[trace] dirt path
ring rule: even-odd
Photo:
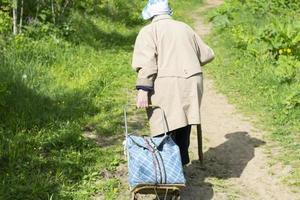
[[[263,133],[255,129],[248,119],[237,112],[233,105],[230,105],[224,95],[220,94],[215,90],[213,82],[210,78],[205,77],[204,88],[204,94],[202,108],[202,122],[204,137],[204,151],[205,167],[202,169],[197,161],[192,162],[186,169],[188,181],[187,188],[182,194],[182,199],[187,200],[208,200],[212,199],[221,200],[225,199],[256,200],[300,200],[299,194],[291,193],[287,187],[283,186],[280,182],[279,177],[289,172],[288,166],[286,169],[280,168],[271,171],[276,175],[271,175],[268,163],[268,157],[265,153],[264,149],[267,144],[263,139]],[[207,3],[192,15],[195,21],[195,30],[202,36],[209,34],[211,29],[211,24],[205,24],[201,16],[201,12],[222,4],[222,0],[208,0]],[[193,130],[191,149],[192,156],[196,161],[197,155],[196,133]],[[213,63],[211,65],[207,67],[213,67]]]
[[[268,167],[268,158],[264,153],[263,147],[268,143],[261,138],[263,133],[255,129],[251,124],[248,119],[237,113],[234,107],[227,102],[226,98],[222,95],[217,93],[213,86],[213,81],[206,77],[205,86],[205,94],[203,100],[202,108],[204,140],[205,150],[204,149],[205,169],[201,168],[197,161],[192,162],[186,169],[188,180],[187,188],[182,195],[182,199],[193,200],[208,200],[212,199],[221,200],[225,199],[258,200],[292,200],[300,199],[300,196],[292,193],[284,186],[280,184],[279,175],[287,172],[286,170],[276,171],[276,175],[270,175],[270,170]],[[196,133],[193,131],[191,149],[191,153],[194,161],[197,157]]]

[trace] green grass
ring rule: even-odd
[[[42,41],[25,41],[17,46],[9,46],[6,52],[5,62],[1,76],[6,86],[6,93],[1,110],[1,125],[1,154],[0,176],[2,177],[0,195],[4,199],[58,199],[87,199],[90,194],[101,189],[101,185],[94,185],[94,179],[100,179],[102,170],[107,168],[114,169],[111,165],[115,160],[120,162],[120,149],[116,148],[113,140],[107,147],[101,148],[81,136],[85,126],[92,127],[92,131],[96,131],[99,137],[109,137],[120,132],[122,117],[122,106],[126,101],[126,96],[119,97],[124,88],[133,88],[133,74],[130,70],[128,60],[130,52],[121,49],[117,51],[111,50],[98,50],[84,45],[76,46],[64,41],[57,42],[52,39]]]
[[[104,179],[104,172],[113,174],[119,164],[124,163],[121,142],[123,138],[123,105],[133,98],[131,93],[134,89],[135,75],[130,66],[134,41],[138,31],[143,24],[139,20],[111,17],[107,15],[84,15],[79,12],[74,12],[71,17],[73,32],[66,38],[51,34],[33,38],[26,35],[20,35],[14,38],[5,39],[1,38],[0,61],[0,199],[6,200],[47,199],[89,199],[94,195],[98,193],[104,194],[106,199],[115,199],[120,191],[120,181],[115,178]],[[188,2],[176,0],[173,4],[175,18],[188,20],[184,13],[199,3],[195,0]],[[97,137],[96,141],[85,138],[82,133],[86,132],[92,133]]]
[[[268,132],[265,139],[277,142],[277,146],[281,146],[281,152],[273,158],[283,164],[292,166],[292,171],[290,175],[284,178],[287,184],[299,187],[300,183],[300,139],[299,135],[300,131],[300,103],[299,54],[296,50],[292,50],[292,53],[284,55],[278,53],[283,49],[294,48],[293,44],[285,37],[289,36],[292,37],[287,27],[282,28],[281,35],[276,35],[277,30],[280,26],[272,28],[274,32],[275,36],[269,36],[272,41],[280,41],[277,46],[273,46],[264,39],[264,31],[268,30],[271,23],[285,24],[293,18],[294,11],[291,9],[300,10],[295,7],[290,8],[282,8],[274,3],[274,5],[269,2],[262,2],[260,6],[251,1],[243,5],[237,1],[231,0],[216,10],[210,11],[208,15],[215,25],[214,32],[210,37],[210,43],[215,51],[217,56],[213,65],[205,69],[208,74],[215,80],[217,87],[221,92],[226,94],[231,102],[237,105],[244,112],[255,117],[255,123]],[[279,15],[277,11],[283,9],[285,15],[280,17],[278,23],[272,15]],[[263,13],[266,9],[270,10],[271,16],[267,15],[263,18],[257,18],[257,16]],[[298,26],[295,23],[290,25],[296,30]],[[264,5],[271,6],[265,9]]]

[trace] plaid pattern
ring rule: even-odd
[[[129,184],[131,189],[140,184],[184,184],[185,180],[183,172],[179,149],[170,136],[163,137],[145,138],[150,142],[148,145],[143,137],[129,135],[127,138],[126,143],[128,158]],[[153,148],[157,147],[157,152],[156,150],[155,157],[149,149],[149,145],[150,144]]]

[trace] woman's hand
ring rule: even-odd
[[[137,108],[147,108],[149,106],[149,102],[148,91],[146,91],[139,89],[141,90],[138,90],[136,101],[136,104]]]

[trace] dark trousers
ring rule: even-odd
[[[174,141],[178,146],[180,150],[182,165],[185,165],[189,163],[190,162],[188,148],[189,150],[190,141],[191,125],[189,125],[184,127],[183,127],[169,132],[169,133]]]

